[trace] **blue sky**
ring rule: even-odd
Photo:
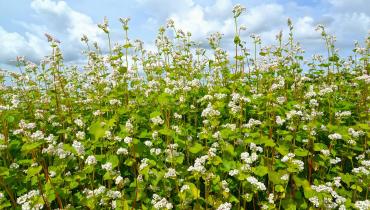
[[[242,39],[249,40],[249,36],[253,33],[261,35],[264,44],[270,44],[274,42],[275,35],[282,29],[287,34],[286,22],[288,17],[292,19],[295,26],[296,36],[308,54],[323,52],[324,46],[319,33],[315,31],[316,25],[321,24],[325,25],[328,31],[336,35],[337,39],[337,45],[341,54],[348,55],[353,47],[354,39],[362,42],[369,32],[370,28],[370,0],[299,0],[295,1],[287,0],[246,0],[242,1],[224,0],[123,0],[66,0],[62,1],[56,0],[0,0],[1,15],[0,20],[0,67],[10,69],[17,55],[24,56],[32,61],[37,62],[50,52],[44,33],[50,33],[62,42],[62,48],[66,62],[71,63],[83,63],[83,57],[80,52],[84,49],[79,39],[83,34],[87,34],[91,40],[100,42],[104,48],[107,39],[98,28],[97,24],[103,21],[104,16],[108,17],[113,41],[122,42],[123,33],[118,19],[122,17],[131,17],[129,38],[143,40],[149,49],[154,49],[154,42],[158,28],[170,18],[174,20],[176,26],[186,31],[190,31],[196,41],[206,43],[207,34],[217,31],[224,33],[225,43],[232,43],[232,15],[231,11],[234,4],[239,3],[247,7],[247,13],[240,17],[240,22],[248,28],[242,35]]]

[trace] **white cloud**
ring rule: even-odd
[[[30,33],[26,33],[24,37],[18,33],[14,32],[9,32],[0,26],[0,41],[1,39],[0,46],[0,62],[9,64],[14,62],[17,56],[24,56],[33,61],[37,61],[40,58],[47,53],[47,48],[40,37],[34,35]]]
[[[21,21],[17,21],[26,31],[22,34],[13,32],[9,32],[0,26],[0,48],[2,49],[0,53],[0,63],[10,63],[15,60],[16,56],[24,56],[32,61],[37,62],[49,53],[50,49],[45,37],[43,33],[49,33],[55,36],[57,39],[62,41],[61,47],[66,61],[80,59],[82,46],[80,39],[84,33],[88,36],[90,41],[96,41],[104,46],[103,34],[90,17],[85,14],[75,11],[64,1],[40,0],[34,0],[30,3],[32,10],[36,12],[36,17],[40,19],[41,24],[35,24]]]
[[[284,9],[282,5],[278,4],[263,4],[258,6],[251,8],[250,8],[249,12],[248,10],[246,15],[242,16],[241,15],[240,22],[244,24],[245,24],[249,32],[255,33],[259,33],[281,27],[286,23],[287,17],[284,13]]]
[[[207,34],[211,32],[216,31],[221,28],[221,24],[219,21],[215,20],[208,20],[205,18],[205,14],[204,9],[200,5],[196,5],[189,10],[190,11],[174,14],[173,14],[169,17],[175,21],[176,27],[186,31],[188,31],[192,33],[194,39],[198,40],[199,39],[204,39]]]
[[[295,25],[295,34],[299,40],[308,39],[320,39],[320,33],[315,30],[317,25],[315,22],[314,18],[310,16],[303,16],[305,17],[298,18],[298,19],[294,25]]]
[[[88,35],[90,40],[95,41],[101,41],[102,31],[98,29],[98,28],[91,18],[85,14],[78,12],[74,10],[64,1],[59,1],[57,2],[49,0],[32,0],[31,7],[43,18],[49,18],[48,25],[50,28],[63,33],[67,32],[67,34],[69,41],[79,41],[83,34]]]

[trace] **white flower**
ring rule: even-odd
[[[152,147],[153,143],[150,141],[148,140],[143,143],[148,147]]]
[[[281,178],[281,180],[286,181],[290,180],[289,179],[289,174],[284,174]]]
[[[246,11],[246,8],[240,4],[236,4],[233,8],[233,10],[232,10],[234,15],[234,19],[235,18],[239,17],[242,13]]]
[[[118,149],[116,153],[117,155],[124,154],[122,155],[127,155],[128,154],[128,150],[126,148],[122,148],[122,147]]]
[[[112,163],[108,162],[102,165],[102,169],[109,171],[111,171],[113,168]]]
[[[109,101],[110,105],[119,105],[117,106],[121,105],[121,103],[118,99],[112,99]]]
[[[49,174],[49,176],[53,178],[54,176],[55,178],[56,172],[54,171],[50,171]]]
[[[92,155],[91,155],[87,157],[85,161],[86,164],[89,165],[95,165],[97,163],[96,158]]]
[[[12,163],[10,166],[10,169],[18,169],[19,167],[20,166],[16,163]]]
[[[169,168],[167,172],[165,173],[164,178],[172,178],[176,177],[176,170],[172,168]]]
[[[127,130],[127,131],[131,133],[132,132],[134,128],[132,124],[130,118],[129,121],[128,119],[125,125],[125,126]]]
[[[154,209],[161,209],[165,208],[168,209],[172,209],[173,207],[173,205],[172,204],[168,202],[166,198],[163,198],[156,194],[153,194],[153,198],[151,202],[153,205]]]
[[[329,156],[330,155],[330,151],[328,150],[321,150],[320,152],[325,156]]]
[[[239,174],[239,170],[235,169],[232,169],[234,170],[229,171],[229,175],[231,176],[235,176],[235,175]]]
[[[279,125],[285,124],[283,123],[286,121],[279,116],[276,116],[276,123]]]
[[[355,206],[357,209],[364,210],[369,210],[370,208],[370,200],[365,200],[363,201],[357,201],[355,202]]]
[[[83,140],[85,137],[85,132],[81,131],[78,131],[76,134],[76,138],[80,140]]]
[[[185,190],[189,190],[190,189],[189,185],[183,185],[180,190],[180,192],[184,192]]]
[[[332,134],[331,133],[328,137],[329,139],[334,140],[342,139],[342,136],[340,134],[336,133]]]
[[[334,159],[330,159],[330,164],[333,164],[334,165],[342,161],[341,160],[341,159],[337,157]]]
[[[293,161],[292,159],[292,163],[296,165],[297,166],[299,171],[305,170],[304,169],[304,162],[303,161],[294,159]]]
[[[286,162],[290,160],[295,157],[295,154],[293,153],[288,153],[288,154],[284,156],[281,160],[282,162]]]
[[[118,185],[122,183],[123,181],[123,180],[122,176],[118,175],[120,176],[116,177],[115,182],[116,185]]]
[[[149,119],[151,120],[153,124],[158,125],[162,125],[164,122],[163,118],[162,120],[160,116],[156,116],[156,117]]]
[[[257,188],[257,189],[262,191],[266,190],[266,189],[265,185],[261,182],[258,181],[255,177],[251,176],[247,178],[247,181]]]
[[[132,143],[132,140],[134,140],[130,137],[125,137],[124,140],[125,143],[128,144]]]
[[[309,199],[309,200],[312,204],[313,202],[313,204],[317,209],[320,205],[320,204],[319,200],[317,196],[315,196],[310,198]]]
[[[274,194],[272,193],[270,193],[268,197],[268,201],[270,204],[274,204]]]
[[[232,204],[227,202],[222,204],[216,209],[219,210],[230,210],[232,208]]]
[[[217,110],[214,110],[211,103],[210,102],[207,106],[207,108],[203,110],[201,116],[204,117],[213,117],[221,115],[219,114],[221,113]]]
[[[75,149],[78,155],[84,155],[85,151],[84,152],[84,147],[81,142],[75,141],[73,141],[72,147]]]
[[[84,127],[84,122],[80,119],[75,119],[74,122],[77,126],[82,127]]]

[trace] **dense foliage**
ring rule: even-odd
[[[108,21],[98,25],[107,36],[109,51],[105,55],[97,43],[91,44],[85,35],[81,40],[86,46],[87,63],[83,68],[64,65],[59,41],[47,34],[53,53],[37,65],[18,56],[18,70],[14,72],[1,70],[0,103],[0,202],[1,208],[44,209],[112,209],[273,209],[369,209],[370,166],[368,140],[370,135],[369,100],[370,66],[368,62],[370,38],[365,39],[365,48],[356,43],[352,57],[340,58],[334,45],[335,37],[328,34],[323,26],[317,26],[327,48],[327,55],[315,55],[309,60],[304,60],[303,51],[295,40],[293,23],[288,19],[289,33],[286,37],[281,31],[276,37],[276,45],[264,47],[258,35],[252,35],[253,44],[249,51],[239,32],[245,28],[238,25],[237,18],[246,10],[238,4],[234,7],[235,33],[233,55],[220,48],[221,34],[216,33],[209,36],[209,49],[203,49],[191,40],[191,34],[176,28],[170,19],[165,27],[161,27],[156,41],[157,52],[147,52],[139,40],[132,42],[128,37],[128,19],[120,19],[125,36],[124,43],[111,45]]]

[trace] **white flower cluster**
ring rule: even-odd
[[[165,173],[164,178],[175,178],[176,176],[176,170],[172,168],[169,168],[167,172]]]
[[[335,117],[340,118],[347,117],[351,116],[351,111],[344,111],[340,112],[336,112],[335,114]]]
[[[121,101],[120,101],[117,99],[112,99],[109,101],[110,105],[115,105],[120,106],[121,105]]]
[[[83,131],[78,131],[76,134],[76,138],[80,140],[83,140],[85,137],[85,132]]]
[[[144,168],[148,166],[148,163],[149,159],[145,158],[144,157],[141,161],[139,168],[139,171],[143,170]]]
[[[329,156],[330,155],[330,151],[325,149],[319,151],[325,156]]]
[[[166,198],[163,198],[156,194],[153,194],[153,198],[151,202],[153,205],[154,209],[172,209],[173,207],[173,205],[169,202],[168,202]]]
[[[328,181],[325,185],[321,185],[315,186],[317,185],[311,185],[311,188],[318,193],[325,192],[323,193],[328,193],[331,195],[331,199],[330,197],[325,197],[323,201],[323,205],[328,209],[332,209],[338,207],[338,206],[343,204],[346,202],[346,198],[343,198],[345,197],[339,195],[332,187],[333,183],[329,182]],[[319,205],[319,203],[317,199],[316,199],[311,200],[313,201],[309,200],[313,203]],[[336,178],[334,180],[334,184],[338,185],[339,184],[335,182],[340,182],[340,179]]]
[[[288,153],[288,154],[284,156],[281,160],[283,162],[288,162],[288,161],[293,164],[297,167],[299,171],[302,171],[304,168],[304,162],[300,160],[296,159],[292,159],[296,156],[295,155],[294,153]]]
[[[314,197],[310,197],[309,200],[317,209],[320,205],[320,204],[319,200],[317,196],[312,196]]]
[[[102,169],[106,170],[107,171],[112,171],[113,167],[112,163],[110,162],[108,162],[102,165]]]
[[[249,119],[248,123],[243,125],[243,127],[250,128],[255,127],[253,126],[261,125],[261,121],[253,119],[252,117],[251,119]]]
[[[131,133],[133,132],[134,126],[132,124],[130,119],[128,119],[125,124],[125,127],[128,132]]]
[[[235,18],[239,17],[242,13],[246,11],[246,8],[240,4],[236,4],[233,8],[233,10],[232,10],[234,15],[234,19]]]
[[[237,176],[235,175],[239,174],[239,170],[238,169],[234,169],[230,171],[229,170],[229,175],[232,176]]]
[[[330,164],[334,165],[342,161],[341,160],[341,159],[337,157],[334,158],[336,159],[330,159]]]
[[[327,137],[332,140],[337,140],[342,139],[342,135],[341,135],[337,133],[332,133],[334,134],[331,134]]]
[[[283,125],[285,121],[285,120],[280,117],[281,116],[276,116],[276,124],[279,125]]]
[[[228,105],[228,106],[231,110],[231,113],[235,115],[236,114],[241,111],[243,103],[250,102],[250,99],[244,96],[242,96],[238,93],[232,93],[231,95],[231,99]]]
[[[117,151],[116,154],[119,155],[124,154],[122,155],[127,155],[128,154],[128,150],[125,148],[120,147]]]
[[[84,146],[83,146],[81,142],[75,141],[73,141],[72,147],[75,149],[78,155],[83,156],[85,152]]]
[[[264,183],[258,181],[255,177],[251,176],[247,178],[247,181],[253,185],[253,186],[257,188],[257,190],[261,190],[262,191],[266,190],[266,188],[264,184]]]
[[[203,155],[205,156],[202,156],[198,158],[196,158],[194,165],[189,167],[188,170],[189,171],[196,171],[194,172],[204,173],[206,171],[206,167],[205,169],[204,164],[209,157],[208,155]]]
[[[357,79],[355,80],[363,80],[366,84],[370,84],[370,75],[364,74],[355,78]]]
[[[74,120],[74,123],[78,126],[82,128],[82,126],[83,128],[85,124],[84,123],[81,119],[78,118]]]
[[[123,177],[119,175],[119,177],[118,175],[115,179],[115,184],[118,185],[122,183],[123,183]]]
[[[186,184],[182,186],[180,190],[180,192],[183,192],[190,189],[189,185],[186,185]]]
[[[370,173],[370,161],[368,160],[361,160],[360,162],[362,166],[356,167],[358,168],[353,168],[352,171],[353,173],[366,175],[367,177]]]
[[[100,186],[99,188],[92,190],[86,189],[86,187],[83,191],[83,192],[86,196],[86,198],[92,198],[92,197],[101,195],[101,194],[105,193],[106,189],[106,187],[104,186]]]
[[[33,198],[36,197],[40,195],[40,194],[39,190],[32,190],[27,193],[17,198],[17,204],[21,205],[22,209],[23,210],[31,209],[36,210],[38,210],[43,208],[43,204],[35,204],[31,202],[36,199]]]
[[[150,119],[153,124],[156,125],[162,125],[164,122],[163,118],[162,120],[160,116],[155,116],[157,117],[154,117]]]
[[[293,159],[295,156],[295,154],[293,153],[288,153],[288,154],[284,156],[281,160],[283,162],[288,162],[288,161]]]
[[[226,180],[222,180],[221,185],[221,186],[224,191],[224,192],[229,193],[230,191],[228,184]]]
[[[31,139],[31,141],[39,141],[44,139],[44,133],[42,131],[38,130],[34,132],[33,132],[30,137]]]
[[[232,204],[227,202],[222,204],[216,209],[219,210],[230,210],[232,208]]]
[[[353,138],[357,138],[366,134],[365,132],[360,130],[358,131],[354,130],[353,128],[349,128],[348,131],[348,132]]]
[[[124,138],[124,142],[127,144],[131,144],[133,139],[132,138],[127,136],[127,137]]]
[[[221,115],[219,114],[221,113],[217,110],[213,109],[212,105],[210,102],[207,106],[207,108],[203,110],[201,116],[204,117],[213,117]]]
[[[96,156],[91,155],[87,157],[85,161],[85,164],[90,165],[95,165],[97,162],[96,158],[94,157]]]
[[[370,208],[370,200],[366,200],[362,201],[356,201],[355,203],[355,207],[360,210],[369,210]]]
[[[282,76],[278,76],[276,79],[277,81],[277,83],[273,83],[270,89],[272,91],[283,88],[285,84],[285,81],[283,77]]]

